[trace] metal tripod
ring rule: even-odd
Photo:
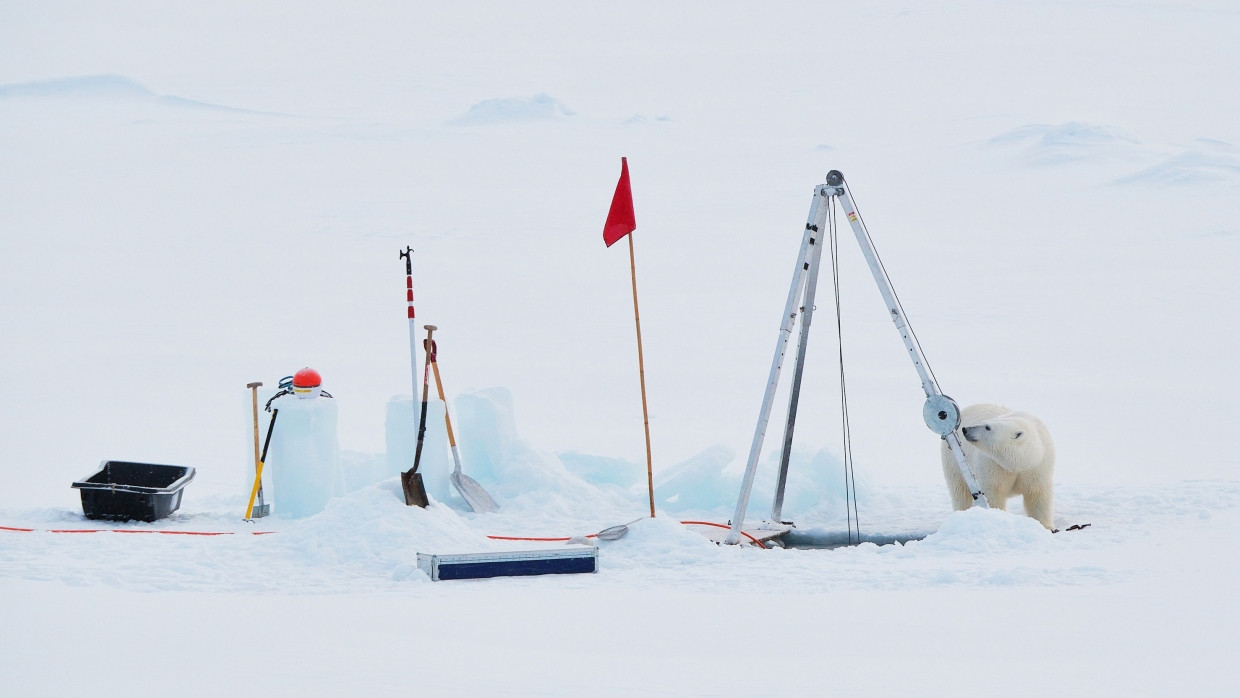
[[[784,312],[777,343],[730,531],[725,540],[729,544],[739,544],[745,515],[785,355],[799,311],[801,323],[776,490],[772,506],[771,521],[780,524],[809,332],[814,310],[817,280],[822,254],[822,240],[830,208],[837,200],[845,213],[895,325],[918,373],[927,399],[923,407],[923,419],[929,428],[944,439],[953,455],[976,504],[987,508],[988,502],[967,462],[956,431],[960,421],[959,408],[951,398],[943,394],[928,367],[862,220],[850,195],[842,174],[836,169],[827,174],[826,184],[818,185],[815,189]]]

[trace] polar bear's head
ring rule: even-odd
[[[1006,470],[1013,471],[1029,470],[1042,464],[1047,445],[1044,441],[1044,435],[1035,419],[1020,413],[1013,412],[986,420],[973,425],[962,427],[961,432],[966,440],[995,461]]]

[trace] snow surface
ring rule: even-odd
[[[899,0],[879,3],[353,3],[340,9],[288,3],[0,3],[0,376],[0,527],[0,550],[0,672],[11,695],[127,695],[135,685],[172,687],[178,694],[377,695],[440,690],[473,695],[1232,695],[1237,680],[1235,539],[1240,520],[1235,446],[1240,174],[1239,11],[1227,2],[958,2],[945,7]],[[860,526],[869,539],[903,542],[805,551],[716,546],[677,521],[731,516],[810,195],[830,168],[843,171],[942,389],[962,403],[1001,402],[1042,416],[1058,444],[1056,524],[1092,526],[1052,535],[1018,513],[950,511],[917,380],[853,242],[841,239],[841,306]],[[345,494],[316,515],[241,521],[253,466],[249,381],[276,382],[309,364],[333,394]],[[823,279],[784,514],[825,537],[845,529],[836,342]],[[446,432],[431,429],[424,462],[433,508],[404,507],[395,474],[411,463],[413,411],[401,249],[412,244],[418,324],[432,323],[465,469],[501,503],[499,513],[474,515],[450,489]],[[599,574],[432,583],[416,567],[416,552],[471,552],[562,543],[501,542],[485,536],[576,537],[630,522],[627,536],[601,545]],[[195,466],[180,512],[155,524],[86,522],[71,484],[108,458]],[[599,239],[622,156],[628,156],[637,212],[636,255],[659,516],[649,520],[628,258]],[[781,419],[773,419],[750,513],[769,507]],[[223,532],[220,536],[49,532],[80,528]]]

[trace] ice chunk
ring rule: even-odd
[[[598,491],[568,470],[558,457],[535,449],[519,438],[515,418],[512,395],[506,388],[491,388],[459,396],[455,403],[460,425],[458,437],[464,471],[485,487],[489,493],[501,499],[531,494],[547,495],[573,493],[584,498]]]
[[[640,464],[621,458],[593,455],[572,451],[557,454],[568,470],[590,483],[596,485],[614,485],[626,489],[645,482],[646,469],[644,464]]]
[[[683,513],[731,512],[739,496],[745,462],[736,459],[733,450],[717,444],[655,475],[656,498],[662,508]],[[794,447],[791,457],[782,515],[801,516],[808,513],[817,518],[836,518],[844,513],[846,495],[843,467],[839,460],[825,449],[815,451]],[[746,517],[768,517],[771,512],[778,470],[779,452],[772,449],[760,462],[746,512]],[[864,501],[871,486],[865,473],[857,472],[856,496],[859,501]]]
[[[337,436],[337,405],[334,399],[326,398],[302,399],[285,395],[272,403],[272,407],[279,410],[265,467],[271,469],[274,512],[283,516],[304,517],[322,511],[330,499],[345,494],[345,485]]]
[[[734,459],[735,453],[725,446],[717,445],[705,450],[692,457],[661,472],[655,477],[655,489],[656,501],[664,507],[670,507],[677,511],[715,509],[735,501],[738,494],[738,483],[736,479],[723,477],[722,470]]]
[[[444,406],[437,398],[427,402],[426,428],[418,470],[423,475],[423,483],[429,495],[440,502],[450,501],[449,484],[450,460]],[[409,397],[393,397],[387,404],[385,426],[387,457],[387,477],[412,469],[415,457],[421,401],[413,403]]]
[[[460,424],[459,438],[462,450],[468,454],[469,472],[471,476],[482,481],[495,481],[504,464],[516,453],[518,441],[511,393],[506,388],[493,388],[459,396],[455,401]]]
[[[342,450],[341,457],[347,492],[354,492],[378,483],[390,478],[388,459],[386,454],[372,454],[346,450]]]
[[[472,105],[467,113],[457,118],[453,123],[465,125],[485,125],[550,120],[574,116],[575,112],[551,96],[541,93],[529,98],[503,98],[489,99]]]

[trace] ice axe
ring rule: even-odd
[[[421,474],[417,472],[423,448],[426,426],[427,406],[427,393],[429,388],[430,354],[426,351],[421,395],[422,397],[413,467],[401,474],[401,481],[406,504],[412,506],[427,507],[429,502]],[[424,346],[430,346],[432,339],[433,333],[437,328],[433,325],[425,325],[428,335]]]
[[[411,379],[414,402],[418,399],[416,379],[416,342],[417,338],[416,315],[414,304],[412,269],[412,248],[408,245],[405,250],[399,252],[399,257],[405,261],[407,294],[406,293],[411,367]]]
[[[497,511],[499,506],[477,481],[463,473],[458,448],[455,440],[444,390],[437,362],[437,344],[428,338],[425,352],[433,372],[439,398],[444,404],[447,434],[454,462],[454,469],[449,479],[473,511],[481,513]]]
[[[247,507],[245,519],[250,521],[254,512],[254,501],[261,488],[261,476],[274,427],[278,413],[278,409],[272,409],[272,415],[260,458],[259,459],[256,468],[256,475],[252,490]]]

